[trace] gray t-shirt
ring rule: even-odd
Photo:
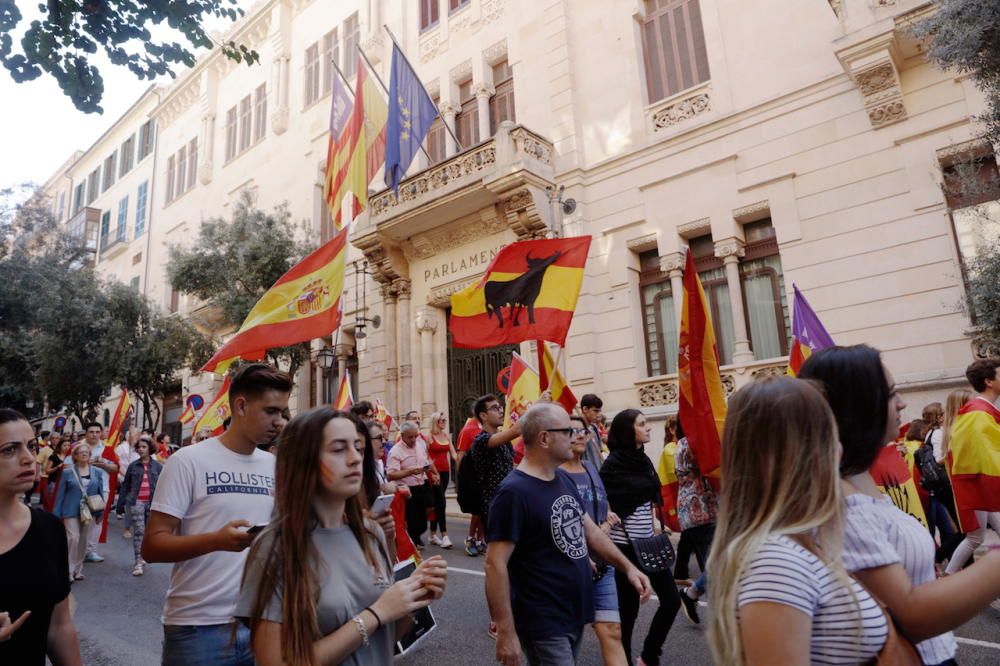
[[[320,635],[326,636],[348,623],[361,611],[375,602],[391,584],[391,570],[385,560],[385,541],[381,529],[373,523],[367,523],[376,534],[381,548],[375,547],[375,555],[383,564],[383,573],[377,575],[366,560],[362,549],[348,526],[333,528],[316,528],[312,533],[313,542],[320,556],[318,576],[321,585],[317,608],[317,613]],[[370,646],[361,647],[341,663],[359,666],[391,664],[395,632],[394,623],[387,623],[370,636]],[[264,542],[256,552],[257,556],[248,561],[247,574],[233,615],[246,623],[252,611],[259,581],[267,554],[270,550],[269,543]],[[280,590],[276,590],[265,610],[262,619],[280,623],[282,619]],[[273,538],[273,533],[267,532],[261,539]]]

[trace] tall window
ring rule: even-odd
[[[124,242],[126,238],[128,203],[128,197],[126,194],[119,202],[117,221],[117,228],[115,240],[119,242]]]
[[[495,135],[500,123],[507,120],[516,122],[514,103],[513,74],[509,63],[505,60],[492,67],[495,94],[490,100],[490,126],[491,136]]]
[[[261,84],[255,89],[254,96],[254,119],[253,140],[256,142],[264,138],[266,131],[267,98],[266,89],[266,84]]]
[[[439,22],[439,0],[420,0],[420,30],[422,31],[434,26]]]
[[[337,29],[333,29],[323,37],[323,83],[322,87],[324,95],[330,92],[332,88],[332,83],[335,77],[339,76],[335,70],[334,63],[339,63],[339,53],[340,49],[339,38]]]
[[[65,210],[66,192],[64,191],[59,194],[57,213],[57,221],[62,221],[65,214]]]
[[[152,152],[155,130],[155,121],[151,119],[141,126],[139,133],[138,153],[137,162],[143,159]]]
[[[175,182],[175,178],[176,158],[172,154],[168,159],[167,166],[167,171],[166,175],[167,179],[165,198],[167,204],[174,200]]]
[[[748,332],[755,360],[765,360],[787,355],[790,332],[789,314],[781,264],[776,237],[770,219],[744,224],[743,230],[746,242],[745,255],[740,264],[740,273]]]
[[[240,135],[239,148],[240,152],[245,150],[251,145],[252,127],[252,100],[251,95],[248,95],[240,101]]]
[[[470,4],[470,0],[449,0],[449,13],[454,12]]]
[[[148,190],[148,181],[144,181],[138,188],[136,203],[136,216],[134,237],[138,238],[144,233],[146,224]]]
[[[130,282],[130,286],[135,292],[139,292],[140,288],[140,276],[134,276]]]
[[[187,146],[182,146],[178,151],[176,158],[176,164],[177,172],[175,180],[175,195],[179,196],[185,192],[187,188]]]
[[[660,271],[659,258],[657,251],[653,250],[640,254],[640,288],[648,375],[653,376],[677,372],[678,344],[678,324],[676,320],[672,290],[668,275]]]
[[[305,56],[305,64],[304,95],[305,105],[308,106],[320,98],[320,88],[321,64],[319,58],[319,47],[318,43],[314,43],[306,49]]]
[[[709,79],[709,68],[701,17],[699,0],[646,0],[646,18],[642,26],[643,46],[648,95],[650,103],[666,98]]]
[[[88,186],[87,203],[90,204],[96,199],[99,193],[100,169],[95,169],[88,175]]]
[[[729,288],[722,259],[715,257],[713,238],[709,235],[690,240],[689,248],[695,259],[695,265],[705,293],[714,327],[719,355],[721,364],[732,364],[735,347],[735,336]]]
[[[107,247],[109,241],[111,210],[106,210],[101,214],[100,231],[100,247],[102,251]]]
[[[179,293],[171,287],[169,288],[168,309],[169,313],[174,313],[178,312],[179,308]]]
[[[116,177],[116,161],[117,153],[113,153],[105,159],[103,169],[103,183],[102,192],[107,190],[115,181]]]
[[[187,176],[186,191],[192,189],[196,183],[197,173],[198,151],[198,140],[196,136],[188,143],[188,161]]]
[[[345,60],[343,69],[348,80],[352,80],[356,71],[358,57],[357,48],[360,42],[360,29],[357,13],[353,13],[344,23],[344,52]]]
[[[227,111],[226,118],[225,135],[226,139],[225,144],[225,159],[228,163],[236,154],[237,140],[237,108],[234,106]]]
[[[477,101],[472,91],[472,83],[471,79],[459,85],[459,97],[461,109],[456,118],[456,133],[459,141],[464,149],[479,143],[478,109]]]
[[[440,113],[432,123],[428,131],[426,139],[427,149],[431,164],[436,164],[444,160],[446,156],[446,130]],[[435,98],[434,101],[435,105],[439,105],[439,99]]]
[[[85,203],[85,191],[86,185],[85,181],[81,181],[74,188],[72,208],[72,214],[74,215],[82,209]]]
[[[120,168],[119,177],[123,176],[129,172],[133,167],[135,148],[135,136],[133,133],[126,141],[122,143],[120,150]]]

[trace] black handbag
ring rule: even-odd
[[[623,530],[635,554],[639,567],[647,573],[656,573],[670,570],[676,558],[676,553],[661,519],[661,533],[652,537],[634,539],[629,535],[627,527],[623,524]]]

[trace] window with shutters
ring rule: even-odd
[[[100,177],[100,168],[92,170],[88,177],[88,182],[87,191],[88,189],[87,200],[88,204],[92,203],[97,197],[99,193]]]
[[[140,127],[139,134],[138,151],[137,162],[141,161],[152,152],[155,130],[155,120],[149,120]]]
[[[111,211],[107,210],[101,214],[100,231],[100,247],[102,251],[107,247],[110,241],[110,229]]]
[[[732,363],[735,349],[735,335],[728,283],[722,259],[715,256],[714,242],[710,234],[690,240],[689,248],[694,256],[696,269],[703,286],[714,326],[720,363],[724,365]]]
[[[187,170],[188,174],[186,188],[186,190],[190,190],[195,186],[197,175],[198,149],[198,141],[196,136],[188,143],[188,166]]]
[[[266,90],[266,84],[262,84],[256,88],[254,95],[254,124],[253,139],[255,143],[263,139],[265,135],[266,131],[267,97]]]
[[[437,25],[439,21],[439,0],[419,0],[420,6],[420,30],[423,31],[428,29]]]
[[[119,177],[123,176],[129,172],[133,167],[133,163],[135,150],[135,135],[131,135],[126,141],[122,143],[120,150],[120,158],[119,160],[120,166]]]
[[[645,0],[646,16],[642,26],[643,51],[649,100],[652,103],[671,96],[710,79],[706,47],[701,18],[699,0]]]
[[[134,238],[138,238],[145,232],[147,212],[148,180],[139,185],[136,201],[136,218],[134,234]]]
[[[169,289],[168,308],[169,313],[177,313],[179,309],[179,299],[180,295],[179,292],[170,287]]]
[[[242,152],[251,146],[252,128],[252,112],[253,108],[251,95],[248,95],[240,101],[240,132],[239,151]]]
[[[436,164],[442,161],[446,158],[446,130],[440,113],[432,123],[428,131],[426,138],[426,143],[429,160],[431,165]],[[435,97],[434,101],[435,105],[439,106],[439,99]]]
[[[177,172],[175,182],[175,198],[187,191],[187,146],[182,146],[178,151],[176,159],[176,164]]]
[[[322,64],[323,70],[322,91],[324,96],[331,92],[333,82],[335,77],[339,76],[334,65],[335,63],[339,64],[339,54],[340,46],[337,28],[332,30],[323,37],[323,60]]]
[[[679,329],[676,319],[672,290],[668,275],[660,270],[660,260],[656,250],[640,253],[640,289],[648,376],[655,376],[677,372],[678,342]]]
[[[225,161],[227,162],[234,158],[236,154],[237,142],[237,108],[234,106],[228,110],[226,115],[225,138]]]
[[[470,0],[449,0],[449,12],[453,13],[465,7],[470,5]]]
[[[490,111],[490,126],[491,136],[495,134],[501,122],[508,120],[516,122],[514,102],[513,74],[509,63],[505,60],[492,66],[493,79],[495,94],[491,97],[489,105]]]
[[[114,183],[116,179],[116,161],[117,153],[113,153],[104,161],[103,172],[103,183],[102,192],[110,188]]]
[[[360,29],[357,13],[353,13],[345,22],[343,27],[344,41],[344,56],[345,58],[343,67],[344,73],[349,81],[353,80],[356,70],[359,56],[357,51],[357,47],[360,42]]]
[[[138,293],[140,289],[140,276],[134,276],[130,282],[130,286],[134,291]]]
[[[740,275],[742,294],[748,334],[755,360],[771,359],[787,355],[789,350],[790,326],[789,314],[777,239],[770,219],[744,224],[745,254],[740,263]]]
[[[459,85],[459,97],[461,109],[456,118],[456,134],[463,149],[467,149],[479,142],[478,106],[477,101],[472,91],[472,83],[471,79]]]
[[[305,56],[305,64],[304,95],[305,105],[309,106],[319,99],[320,91],[321,64],[319,60],[319,47],[318,43],[314,43],[306,49]]]
[[[126,194],[119,202],[117,221],[117,227],[115,237],[116,242],[124,242],[126,238],[128,204],[128,197]]]
[[[172,154],[168,159],[166,173],[167,182],[166,183],[165,202],[169,204],[174,199],[175,177],[176,159]]]
[[[76,185],[74,189],[72,209],[72,214],[74,215],[80,211],[85,206],[85,191],[86,183],[82,181]]]

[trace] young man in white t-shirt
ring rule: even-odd
[[[275,438],[285,425],[288,401],[293,384],[288,374],[261,363],[243,367],[233,380],[229,393],[232,421],[227,432],[178,451],[165,464],[156,487],[141,555],[148,562],[174,562],[163,614],[164,632],[162,666],[250,666],[254,664],[248,628],[233,621],[232,613],[239,591],[247,549],[254,537],[247,528],[268,524],[273,508],[275,457],[256,447]]]

